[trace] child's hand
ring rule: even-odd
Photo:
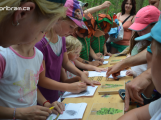
[[[56,101],[52,103],[51,106],[54,106],[54,109],[52,109],[52,112],[56,114],[63,114],[63,112],[65,109],[65,104],[61,102]]]
[[[96,85],[100,85],[100,83],[98,82],[94,82],[88,79],[86,75],[84,74],[86,73],[82,73],[81,76],[81,80],[86,83],[94,87],[94,83]]]
[[[105,68],[101,68],[95,67],[95,71],[99,72],[103,71],[107,71],[107,69]]]
[[[101,58],[103,55],[102,53],[96,53],[97,57]]]
[[[68,91],[74,93],[79,93],[86,90],[87,88],[86,83],[80,82],[77,82],[69,84],[71,85]]]
[[[83,71],[83,73],[85,73],[88,78],[89,74],[88,71]]]
[[[103,64],[103,63],[99,61],[93,61],[88,63],[91,65],[96,66],[98,66]]]
[[[56,101],[51,104],[48,102],[47,101],[44,105],[44,107],[48,107],[49,108],[53,106],[54,106],[54,109],[52,109],[52,112],[56,114],[59,114],[57,113],[62,114],[65,109],[65,107],[64,103]]]
[[[112,54],[110,53],[106,52],[105,51],[104,56],[110,56],[111,58]]]
[[[132,70],[127,70],[126,74],[127,76],[131,76],[136,77],[138,75]]]
[[[17,118],[21,119],[28,120],[46,120],[50,113],[51,115],[52,112],[49,108],[41,106],[35,105],[37,106],[33,106],[25,108],[18,108],[16,111],[16,116],[20,116]]]

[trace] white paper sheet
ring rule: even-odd
[[[87,86],[87,87],[86,91],[80,93],[76,93],[66,92],[63,94],[62,98],[71,98],[75,97],[88,96],[93,96],[98,86],[93,87],[91,86]]]
[[[108,64],[108,61],[104,61],[103,64]]]
[[[101,76],[106,77],[106,72],[100,72],[92,71],[88,71],[89,75],[88,77],[96,77]],[[127,76],[126,75],[126,71],[128,70],[124,70],[122,71],[121,71],[119,76],[116,76],[119,78]],[[109,77],[109,78],[113,78],[111,74]]]
[[[124,70],[122,71],[121,71],[119,76],[117,76],[117,78],[121,78],[126,76],[126,71],[128,70]],[[112,74],[111,76],[110,74],[109,78],[113,78]]]
[[[65,110],[62,115],[61,113],[60,115],[57,119],[57,120],[62,119],[67,119],[65,120],[70,119],[74,119],[74,120],[78,119],[82,119],[83,117],[84,112],[87,106],[87,103],[68,103],[67,105],[66,103]],[[56,118],[58,116],[54,114],[52,114],[46,119],[48,120],[52,120]]]
[[[83,115],[87,105],[87,103],[70,103],[66,105],[65,108],[65,112],[64,110],[63,114],[62,114],[57,118],[60,119],[82,119],[83,117]]]
[[[101,76],[106,77],[106,72],[102,71],[103,72],[90,71],[88,71],[89,75],[88,77],[90,77]]]
[[[109,56],[104,56],[104,59],[109,59],[111,57]]]

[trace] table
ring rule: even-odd
[[[107,98],[101,96],[103,95],[99,95],[98,91],[100,86],[98,86],[98,87],[94,95],[95,96],[90,97],[86,97],[72,98],[66,98],[62,101],[65,103],[79,103],[83,102],[87,103],[87,106],[82,120],[86,120],[87,119],[90,112],[91,108],[94,102],[95,103],[123,103],[123,102],[119,95],[117,94],[113,94],[109,96],[111,97]],[[114,63],[110,61],[120,59],[125,59],[126,57],[127,56],[114,57],[114,55],[112,56],[108,59],[104,61],[109,61],[109,63],[105,65],[99,66],[102,68],[106,68],[111,66],[113,66],[109,64]],[[93,78],[88,78],[91,79],[96,80],[100,82],[101,83],[106,81],[106,78],[104,77],[95,77]],[[120,81],[124,81],[126,82],[133,79],[133,77],[131,76],[127,76],[118,80]],[[130,105],[130,109],[132,109],[136,107],[135,105],[131,106],[133,105]],[[113,79],[109,79],[110,81],[114,81]]]

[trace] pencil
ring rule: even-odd
[[[54,106],[49,108],[50,110],[54,109]]]
[[[56,118],[53,120],[57,120],[60,114],[58,114]]]

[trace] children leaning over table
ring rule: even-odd
[[[89,84],[93,86],[93,84],[100,84],[99,82],[95,82],[88,80],[88,78],[85,73],[82,72],[69,61],[66,49],[65,37],[62,36],[67,36],[73,33],[75,29],[79,26],[80,27],[86,28],[86,27],[83,22],[82,17],[83,19],[82,11],[77,0],[67,0],[64,7],[68,8],[66,14],[66,18],[59,19],[57,22],[50,31],[46,33],[46,37],[44,37],[41,41],[36,44],[36,47],[42,52],[44,57],[43,60],[43,65],[45,69],[40,75],[40,82],[38,87],[41,92],[45,98],[51,102],[58,100],[59,96],[58,91],[67,91],[75,93],[79,93],[82,91],[86,90],[86,84]],[[78,82],[70,83],[72,81],[61,81],[60,78],[61,71],[62,67],[74,74],[81,77],[82,82]],[[77,11],[75,11],[75,7],[77,7]],[[43,78],[48,77],[48,80]],[[54,37],[51,39],[50,35]],[[70,18],[72,17],[73,19]]]
[[[55,106],[53,113],[56,109],[59,113],[63,112],[65,107],[63,103],[59,103],[54,101],[50,103],[45,103],[46,100],[37,88],[37,84],[39,84],[39,76],[42,71],[45,71],[42,63],[43,59],[43,55],[38,49],[34,47],[35,43],[41,40],[44,35],[44,32],[38,30],[44,30],[51,29],[46,26],[50,26],[55,23],[61,17],[65,17],[65,9],[62,4],[53,2],[45,1],[40,1],[34,2],[29,0],[29,2],[25,2],[22,4],[32,4],[38,8],[34,8],[26,13],[23,11],[21,12],[25,13],[21,16],[28,14],[32,14],[38,17],[33,17],[33,21],[40,22],[41,20],[41,25],[39,25],[38,29],[33,28],[30,26],[31,31],[38,34],[32,36],[34,37],[28,37],[30,42],[28,43],[12,45],[7,48],[0,47],[0,119],[31,119],[46,119],[52,111],[48,108],[54,106]],[[20,22],[20,26],[13,25],[14,29],[18,29],[21,25],[21,20]],[[19,1],[17,1],[17,6],[22,3]],[[13,0],[12,2],[8,2],[4,3],[12,4]],[[17,37],[18,41],[22,38]],[[38,103],[43,106],[38,106],[37,103]],[[36,18],[41,18],[40,21]],[[6,18],[9,14],[5,15]],[[16,6],[15,2],[14,5]],[[1,4],[2,6],[2,1]],[[22,11],[17,11],[20,12]]]
[[[130,30],[135,31],[135,32],[130,41],[130,45],[129,50],[127,53],[130,53],[131,56],[133,56],[137,54],[146,48],[151,44],[151,40],[150,42],[147,38],[147,40],[140,41],[136,41],[134,40],[136,37],[141,36],[148,33],[152,28],[158,20],[159,18],[160,13],[161,13],[159,9],[158,9],[154,6],[149,5],[149,6],[144,7],[137,12],[134,23],[129,27]],[[130,76],[134,76],[135,77],[139,75],[143,72],[147,70],[147,64],[144,64],[140,65],[131,67],[131,70],[128,70],[126,74]],[[143,17],[138,17],[141,16]]]
[[[72,36],[68,36],[67,38],[66,36],[66,46],[68,57],[71,63],[77,67],[84,70],[90,70],[94,70],[99,72],[103,71],[107,71],[107,69],[103,68],[99,68],[95,66],[85,64],[77,60],[77,59],[79,56],[82,48],[82,44],[81,43],[78,39]],[[68,79],[76,77],[77,76],[73,74],[68,71],[63,70],[65,71],[62,71],[65,73],[66,72],[67,76],[65,79],[69,78]],[[88,76],[88,72],[86,71],[86,72]],[[66,76],[66,75],[60,75],[62,76]]]
[[[161,94],[161,89],[160,84],[161,86],[161,79],[160,81],[161,75],[160,73],[161,69],[161,50],[161,32],[160,28],[161,24],[161,20],[160,19],[151,30],[151,32],[145,35],[138,38],[136,39],[139,40],[152,40],[151,45],[151,52],[152,50],[151,59],[151,67],[152,81],[157,91]],[[161,118],[161,98],[159,99],[154,101],[149,104],[142,107],[131,110],[117,120],[160,120]]]

